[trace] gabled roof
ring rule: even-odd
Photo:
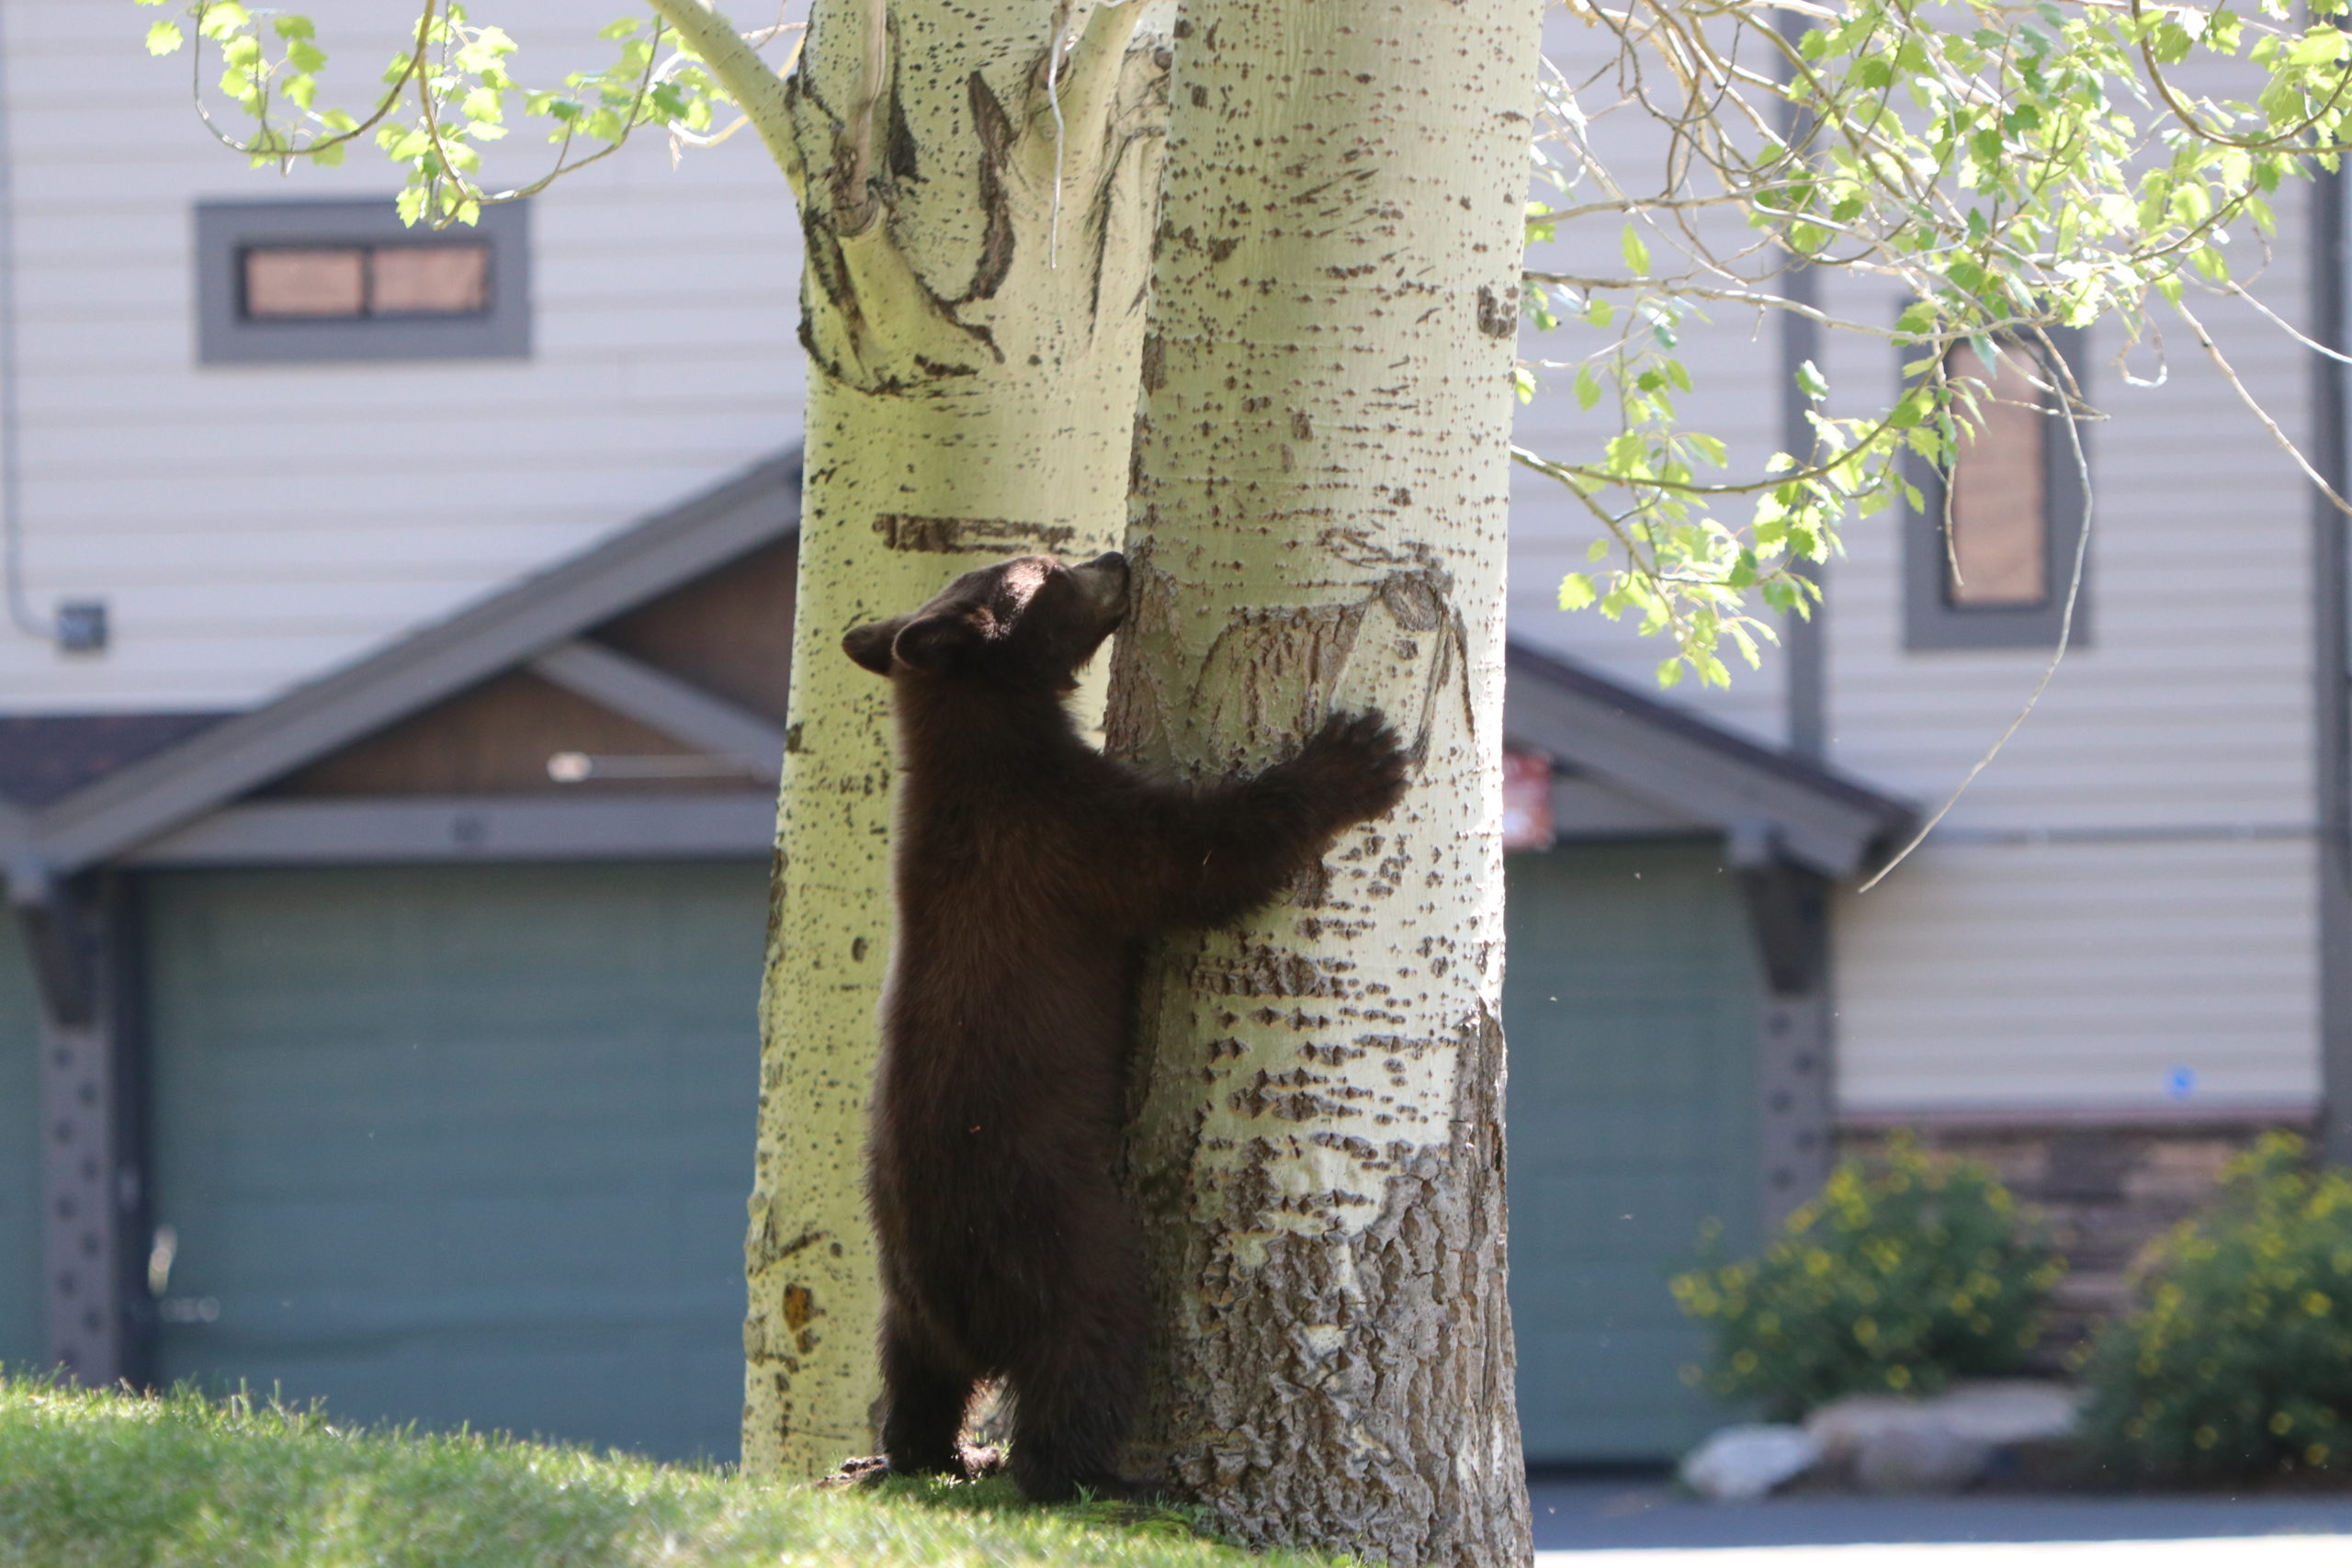
[[[0,799],[23,809],[37,810],[232,716],[230,711],[0,716]]]
[[[622,713],[644,715],[709,751],[775,754],[779,738],[763,721],[581,637],[584,632],[793,534],[799,518],[799,454],[788,451],[615,536],[605,543],[247,714],[0,719],[0,848],[16,897],[38,897],[50,879],[110,860],[161,863],[302,852],[307,857],[429,858],[451,837],[447,817],[472,826],[463,840],[485,850],[570,857],[619,843],[605,818],[617,804],[427,800],[375,802],[364,829],[353,805],[241,800],[276,780],[504,672],[526,666]],[[1546,753],[1580,786],[1607,798],[1622,830],[1722,831],[1740,844],[1832,876],[1851,874],[1912,822],[1911,809],[1855,782],[1749,741],[1552,655],[1513,643],[1507,650],[1506,729],[1515,745]],[[644,852],[693,845],[764,848],[773,796],[741,795],[661,805]]]
[[[1911,807],[1840,774],[1751,741],[1549,654],[1512,642],[1506,651],[1505,729],[1513,744],[1544,753],[1563,768],[1596,780],[1655,810],[1661,820],[1679,820],[1751,842],[1766,840],[1779,855],[1831,877],[1849,876],[1864,867],[1916,822]]]
[[[685,502],[621,531],[606,542],[254,710],[209,724],[61,795],[0,814],[0,837],[12,883],[23,887],[99,863],[136,843],[199,817],[305,763],[495,674],[560,647],[588,628],[793,532],[799,518],[799,457],[797,450],[776,456]]]

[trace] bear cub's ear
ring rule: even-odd
[[[970,610],[919,615],[906,622],[892,641],[897,660],[912,669],[931,673],[942,672],[962,656],[986,640],[996,625],[985,611]]]
[[[888,620],[856,626],[844,635],[842,644],[844,650],[857,664],[874,673],[887,677],[891,672],[892,647],[900,630],[907,626],[911,616],[901,615]]]
[[[893,657],[911,669],[935,673],[946,668],[958,655],[986,640],[994,623],[982,611],[904,615],[852,628],[842,640],[844,650],[858,665],[885,677],[893,671]]]

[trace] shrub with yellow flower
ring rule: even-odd
[[[2002,1375],[2018,1370],[2038,1337],[2049,1293],[2064,1267],[1990,1170],[1970,1161],[1931,1158],[1899,1136],[1880,1159],[1841,1163],[1817,1200],[1797,1210],[1760,1258],[1698,1268],[1671,1281],[1682,1311],[1714,1328],[1710,1365],[1688,1370],[1687,1379],[1729,1400],[1758,1404],[1773,1418],[1792,1419],[1840,1396],[1858,1392],[1934,1393],[1956,1378]]]
[[[2088,1450],[2108,1472],[2126,1482],[2218,1479],[2344,1468],[2342,1427],[2352,1418],[2352,1177],[2341,1170],[2313,1171],[2301,1139],[2274,1133],[2228,1167],[2212,1206],[2153,1246],[2134,1271],[2140,1304],[2103,1330],[2084,1359],[2092,1396],[2083,1425]]]

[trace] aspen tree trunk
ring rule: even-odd
[[[806,244],[803,333],[809,379],[798,602],[765,978],[757,1160],[747,1240],[745,1472],[803,1478],[873,1450],[878,1287],[862,1188],[864,1132],[888,932],[887,861],[893,768],[885,683],[852,664],[838,645],[849,626],[911,608],[967,567],[1020,551],[1091,554],[1114,544],[1121,527],[1165,102],[1165,19],[1142,0],[1114,7],[1018,0],[969,8],[942,0],[818,0],[799,71],[780,83],[705,0],[654,0],[744,106],[799,195]]]
[[[1178,41],[1129,533],[1136,604],[1114,665],[1112,744],[1146,762],[1201,775],[1257,766],[1288,750],[1330,709],[1383,706],[1416,756],[1413,788],[1394,814],[1342,838],[1317,878],[1237,931],[1172,942],[1155,959],[1143,998],[1130,1172],[1145,1209],[1161,1325],[1140,1461],[1245,1540],[1345,1549],[1396,1564],[1526,1562],[1530,1547],[1505,1281],[1499,777],[1510,387],[1539,17],[1538,0],[1186,0]]]

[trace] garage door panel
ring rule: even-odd
[[[42,1227],[40,1208],[41,1190],[38,997],[17,920],[8,919],[0,930],[0,1366],[32,1367],[46,1361],[47,1341],[43,1314]]]
[[[740,1400],[741,1240],[757,1082],[756,998],[766,910],[763,868],[741,865],[629,865],[171,874],[150,882],[158,1216],[181,1235],[159,1351],[166,1376],[279,1387],[289,1399],[323,1398],[338,1416],[528,1431],[673,1455],[732,1451]]]
[[[1758,1171],[1753,1054],[1758,986],[1742,910],[1713,845],[1684,841],[1564,848],[1508,862],[1510,947],[1504,1012],[1510,1055],[1512,1298],[1522,1428],[1530,1458],[1539,1461],[1659,1459],[1681,1452],[1724,1416],[1680,1381],[1680,1368],[1703,1353],[1703,1337],[1675,1308],[1667,1281],[1696,1260],[1702,1224],[1721,1217],[1732,1247],[1752,1237]]]

